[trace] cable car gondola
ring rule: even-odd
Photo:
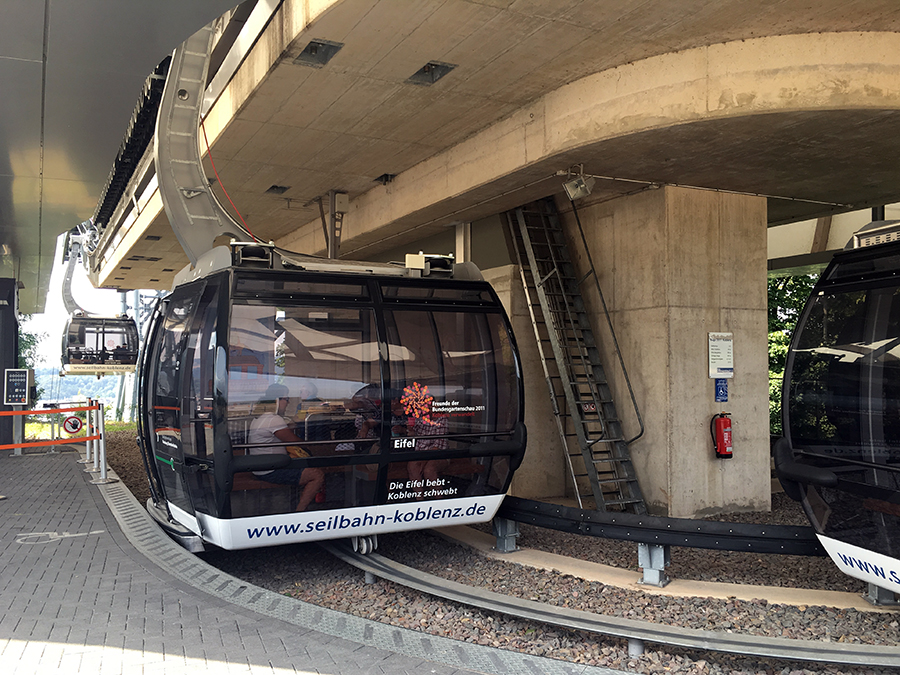
[[[134,372],[137,366],[140,344],[136,322],[125,315],[104,317],[90,315],[79,306],[72,295],[72,283],[76,264],[82,258],[84,243],[89,237],[86,230],[90,220],[66,233],[63,248],[66,270],[62,286],[63,305],[70,316],[62,336],[61,362],[63,367],[60,374],[93,375],[119,374]]]
[[[801,502],[825,549],[843,572],[887,591],[900,592],[900,245],[898,221],[875,221],[855,235],[851,243],[858,246],[836,254],[815,287],[799,319],[787,356],[783,392],[783,436],[773,447],[776,470],[787,494]]]
[[[79,312],[72,316],[68,321],[62,337],[62,365],[64,374],[80,375],[89,374],[94,375],[135,372],[139,349],[138,331],[134,320],[125,316],[115,317],[101,317],[89,316]]]
[[[519,357],[506,314],[493,290],[470,264],[454,265],[439,259],[414,268],[309,258],[293,264],[265,245],[217,247],[177,280],[173,292],[157,303],[140,366],[140,442],[151,484],[150,512],[171,532],[180,528],[182,543],[196,551],[205,543],[232,550],[335,538],[350,538],[365,551],[376,547],[378,533],[489,521],[495,513],[524,454],[523,395]]]

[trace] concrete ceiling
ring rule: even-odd
[[[349,0],[321,17],[279,57],[268,77],[254,91],[212,149],[222,181],[249,223],[256,223],[265,238],[278,239],[318,215],[310,200],[335,188],[355,196],[371,190],[378,176],[405,172],[569,82],[646,58],[709,44],[761,36],[823,31],[900,30],[900,6],[895,2],[826,2],[815,5],[787,0],[748,4],[736,1],[705,1],[600,3],[580,0],[499,2],[429,1],[410,3],[410,11],[400,13],[389,1]],[[897,193],[893,140],[900,128],[897,110],[876,112],[804,112],[680,126],[622,137],[556,161],[549,171],[580,162],[592,173],[857,205],[880,203]],[[295,64],[295,56],[314,37],[345,43],[327,67],[316,69]],[[781,199],[771,202],[770,222],[777,223],[808,217],[829,208]],[[457,68],[431,88],[410,84],[406,79],[429,60],[453,63]],[[540,196],[560,189],[557,182],[516,197]],[[289,188],[281,195],[266,193],[273,185]],[[608,188],[624,192],[634,185],[612,184]],[[519,185],[534,177],[521,175]]]
[[[20,292],[20,309],[25,312],[39,311],[43,306],[58,235],[91,217],[144,81],[156,65],[190,34],[237,4],[237,0],[154,0],[150,2],[123,2],[119,0],[4,0],[0,5],[0,154],[0,275],[18,278],[25,286]]]
[[[624,0],[614,3],[585,0],[407,0],[400,12],[395,0],[345,0],[334,3],[298,32],[290,20],[271,27],[266,64],[244,65],[226,96],[233,110],[214,132],[212,152],[222,182],[253,231],[262,239],[286,238],[302,226],[317,228],[318,207],[311,201],[333,189],[347,191],[353,200],[392,189],[375,182],[383,174],[416,174],[432,157],[451,154],[491,128],[524,114],[537,101],[594,74],[638,70],[646,60],[715,45],[772,36],[871,31],[900,33],[900,4],[893,0],[762,0]],[[837,100],[833,108],[795,109],[718,118],[640,129],[619,120],[624,131],[533,161],[421,208],[384,217],[383,227],[351,234],[342,250],[359,257],[396,246],[397,238],[414,228],[418,237],[455,220],[472,220],[560,190],[560,180],[549,176],[562,167],[583,163],[586,173],[776,196],[769,200],[770,223],[788,222],[825,213],[900,200],[900,110]],[[142,44],[136,35],[145,64],[131,87],[117,85],[116,113],[95,104],[105,95],[88,87],[88,95],[67,100],[59,119],[96,134],[100,126],[118,130],[113,139],[91,140],[93,174],[80,169],[82,196],[64,209],[55,207],[35,189],[31,204],[46,204],[43,216],[11,219],[21,240],[34,239],[20,223],[43,223],[41,251],[55,235],[91,215],[141,81],[165,50]],[[161,213],[101,277],[106,286],[167,288],[174,270],[186,263]],[[323,69],[297,64],[295,59],[312,38],[342,43],[343,47]],[[407,80],[428,61],[453,64],[456,68],[433,86],[414,85]],[[596,191],[609,197],[636,189],[634,182],[599,181]],[[177,3],[152,3],[154,17],[184,10],[181,5],[226,6],[230,3]],[[287,2],[281,11],[296,18],[306,4]],[[872,50],[873,68],[894,57]],[[53,58],[39,59],[32,66],[52,70]],[[496,148],[487,142],[481,152],[489,161]],[[665,67],[648,74],[647,79],[665,77]],[[266,192],[274,185],[288,188],[281,194]],[[88,3],[99,12],[108,3]],[[158,43],[174,38],[153,34]]]

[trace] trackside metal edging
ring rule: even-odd
[[[812,528],[807,526],[765,525],[671,518],[623,513],[592,511],[507,496],[501,504],[497,517],[546,528],[590,536],[626,540],[653,545],[664,545],[757,553],[820,556],[826,555]]]
[[[419,571],[375,554],[361,555],[333,542],[319,542],[321,546],[336,556],[369,574],[439,597],[482,609],[556,626],[635,641],[643,641],[664,645],[752,656],[848,665],[900,667],[900,647],[839,643],[758,636],[678,627],[613,616],[599,615],[498,594],[483,588],[474,588]]]

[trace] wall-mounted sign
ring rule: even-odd
[[[732,378],[734,373],[733,350],[733,333],[717,332],[709,332],[708,337],[709,373],[708,377],[713,379],[720,378]]]
[[[715,402],[728,402],[728,380],[724,378],[715,378]]]

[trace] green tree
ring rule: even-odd
[[[777,277],[770,278],[768,284],[768,333],[770,433],[779,436],[782,432],[782,403],[781,398],[785,364],[792,334],[804,306],[818,278],[818,274]]]
[[[22,329],[23,323],[29,319],[31,315],[19,315],[18,320],[18,368],[27,368],[36,369],[41,360],[38,350],[41,342],[48,337],[46,333],[33,333]],[[35,404],[41,398],[45,390],[36,380],[36,392],[34,400]]]

